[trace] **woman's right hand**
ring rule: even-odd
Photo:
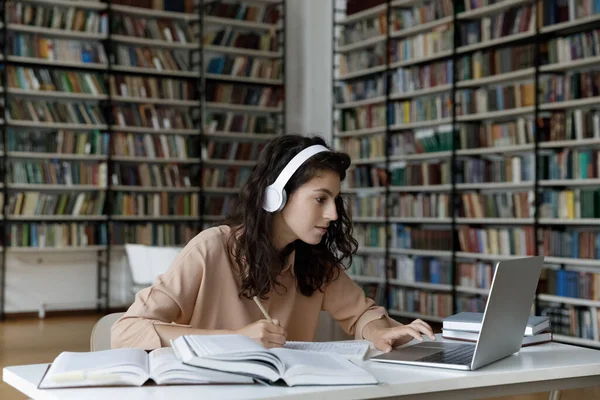
[[[241,329],[236,331],[235,333],[249,337],[257,343],[266,348],[282,347],[286,342],[287,333],[283,327],[281,327],[277,319],[273,319],[273,323],[271,323],[267,320],[264,319],[248,325]]]

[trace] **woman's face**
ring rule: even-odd
[[[297,239],[313,245],[318,244],[326,232],[330,222],[338,219],[335,199],[340,193],[341,183],[339,174],[330,170],[325,170],[300,187],[289,196],[285,207],[280,213],[284,224],[286,240],[288,244]]]

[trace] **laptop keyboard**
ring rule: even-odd
[[[471,345],[462,345],[447,349],[422,358],[418,360],[422,362],[441,363],[445,364],[466,365],[470,364],[474,354],[475,346]]]

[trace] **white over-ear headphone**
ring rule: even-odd
[[[323,152],[330,151],[328,148],[322,145],[312,145],[299,152],[284,168],[277,178],[274,183],[268,186],[265,191],[265,197],[263,205],[264,210],[271,212],[276,212],[283,209],[287,201],[287,194],[284,188],[289,180],[300,166],[307,160],[314,155]]]

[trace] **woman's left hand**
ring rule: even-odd
[[[431,327],[426,323],[420,319],[416,319],[408,325],[404,325],[392,327],[380,328],[373,332],[370,339],[378,350],[386,352],[390,351],[395,347],[407,343],[413,339],[417,339],[419,341],[424,341],[422,335],[425,335],[432,340],[436,340]]]

